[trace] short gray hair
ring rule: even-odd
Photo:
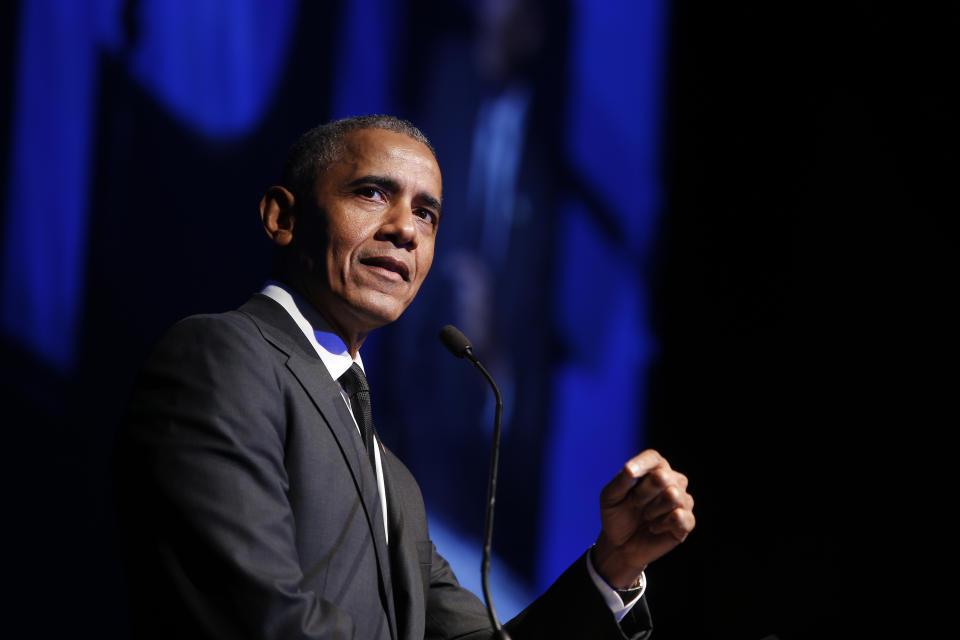
[[[304,133],[292,146],[288,152],[281,177],[282,185],[292,192],[296,199],[305,198],[313,189],[318,175],[339,158],[344,149],[344,140],[347,134],[353,131],[363,129],[381,129],[403,134],[425,145],[436,158],[436,151],[425,135],[409,121],[390,115],[375,114],[339,119],[318,126]]]

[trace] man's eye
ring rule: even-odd
[[[365,198],[376,199],[382,199],[382,192],[378,189],[374,187],[362,187],[357,189],[355,193],[360,196]]]
[[[431,223],[432,224],[436,222],[437,218],[436,214],[432,211],[425,209],[420,208],[414,211],[415,215]]]

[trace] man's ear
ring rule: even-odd
[[[275,244],[279,246],[287,246],[292,242],[295,218],[294,213],[294,196],[290,191],[281,186],[272,186],[267,190],[260,203],[261,218],[265,231]]]

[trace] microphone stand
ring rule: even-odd
[[[502,396],[492,377],[486,369],[473,354],[471,350],[467,356],[475,367],[481,372],[491,386],[495,395],[496,403],[488,489],[483,552],[481,573],[483,594],[487,604],[489,618],[496,632],[496,636],[504,640],[509,640],[509,636],[500,623],[494,608],[489,588],[489,571],[492,552],[492,541],[499,454],[499,446],[501,434]]]
[[[487,608],[488,616],[495,632],[493,637],[502,640],[511,640],[508,632],[502,627],[495,610],[489,588],[489,573],[492,550],[492,540],[501,431],[502,407],[502,396],[492,376],[473,353],[471,343],[454,327],[448,324],[440,333],[440,339],[456,357],[468,359],[487,381],[494,392],[496,403],[489,475],[481,572],[482,588]]]

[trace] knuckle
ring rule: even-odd
[[[655,469],[648,474],[651,482],[653,486],[659,489],[663,489],[669,485],[669,478],[667,472],[663,469]]]
[[[686,512],[682,520],[678,525],[678,529],[685,533],[684,535],[688,534],[694,529],[696,521],[691,512]]]
[[[681,490],[676,485],[670,485],[664,491],[664,495],[671,504],[675,506],[680,506],[683,501],[683,495]]]
[[[665,461],[664,460],[660,453],[654,449],[650,448],[643,451],[636,457],[641,458],[648,460],[652,463],[656,463],[659,464]]]

